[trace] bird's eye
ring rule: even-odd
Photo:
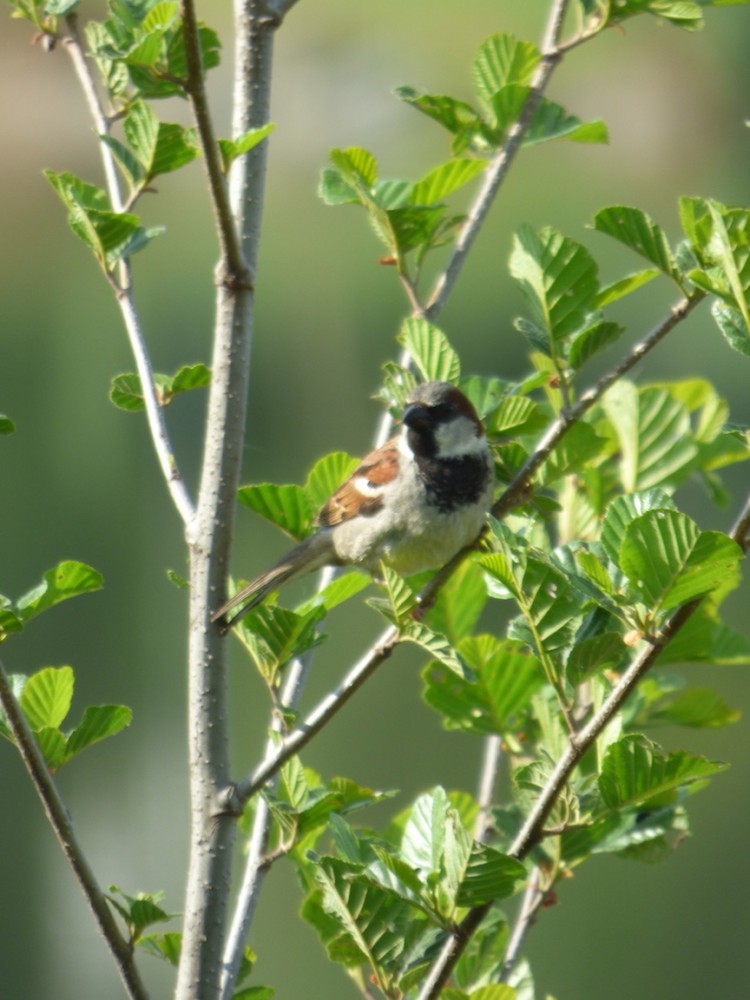
[[[453,404],[447,401],[444,401],[433,407],[433,412],[436,418],[441,421],[445,420],[454,414],[455,408]]]

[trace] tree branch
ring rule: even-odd
[[[702,604],[703,598],[699,597],[679,607],[666,621],[655,637],[645,641],[643,646],[599,709],[590,720],[568,744],[508,851],[508,855],[522,861],[544,836],[544,824],[575,768],[654,663],[663,649],[668,644]],[[435,1000],[443,987],[473,934],[493,905],[491,902],[470,910],[454,933],[449,938],[423,985],[417,1000]],[[750,524],[750,495],[729,536],[747,552],[749,541],[747,535]]]
[[[254,305],[252,281],[257,259],[264,191],[268,142],[263,142],[233,162],[228,195],[231,226],[227,214],[225,184],[215,169],[217,153],[206,102],[193,0],[183,0],[187,48],[192,50],[190,92],[206,160],[222,254],[219,261],[215,334],[201,479],[196,516],[188,533],[191,575],[189,665],[189,742],[191,777],[191,839],[181,960],[178,973],[177,1000],[216,1000],[224,971],[223,957],[230,895],[235,816],[214,807],[229,783],[227,680],[227,646],[217,627],[210,623],[211,612],[224,598],[235,509],[241,467],[248,396]],[[235,0],[235,73],[232,129],[234,138],[269,121],[273,36],[278,23],[261,0]]]
[[[128,996],[135,1000],[148,1000],[148,995],[135,963],[132,946],[122,935],[94,873],[78,840],[69,814],[21,708],[12,691],[6,671],[0,661],[0,702],[21,757],[64,855],[69,864],[117,966]]]

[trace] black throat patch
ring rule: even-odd
[[[486,489],[490,472],[489,464],[483,454],[441,459],[425,455],[415,455],[419,475],[426,487],[428,503],[442,511],[450,512],[463,505],[476,504]]]

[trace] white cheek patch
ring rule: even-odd
[[[435,437],[439,457],[444,458],[460,457],[485,452],[486,446],[483,436],[478,436],[475,423],[464,416],[459,416],[445,423],[438,424],[435,428]]]

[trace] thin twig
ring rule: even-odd
[[[244,947],[255,912],[265,876],[270,867],[266,859],[266,852],[270,830],[271,814],[266,800],[261,797],[257,801],[243,878],[237,898],[224,952],[220,1000],[230,1000],[236,984],[237,977],[244,953]],[[313,657],[309,654],[293,661],[289,666],[285,682],[280,693],[280,702],[283,709],[294,709],[298,704]],[[278,746],[278,740],[283,731],[283,721],[280,713],[275,713],[270,737],[266,746],[265,757],[271,757]],[[329,574],[324,571],[320,584],[321,590]],[[273,788],[278,779],[278,771],[270,783]]]
[[[26,769],[41,801],[46,815],[64,855],[76,878],[116,964],[129,997],[135,1000],[148,1000],[148,994],[135,964],[132,946],[122,935],[83,849],[78,840],[69,814],[23,712],[12,691],[6,671],[0,661],[0,703]]]
[[[142,390],[147,420],[155,451],[171,497],[185,525],[189,525],[194,515],[194,506],[177,464],[162,407],[159,402],[152,366],[135,302],[129,261],[124,259],[120,262],[116,296],[128,336]],[[74,13],[65,19],[67,33],[63,39],[64,47],[70,58],[99,136],[110,133],[110,118],[107,114],[91,71],[91,61],[86,58],[81,42],[77,19]],[[123,211],[123,202],[114,157],[106,143],[99,142],[108,195],[114,211]]]
[[[475,840],[482,842],[488,839],[492,829],[492,808],[497,780],[499,766],[502,759],[502,747],[499,735],[493,734],[485,738],[482,766],[477,797],[478,813],[474,834]]]
[[[186,88],[191,104],[205,162],[217,233],[220,241],[222,262],[225,268],[225,274],[220,275],[220,280],[230,281],[234,284],[243,281],[252,287],[252,278],[243,255],[235,217],[232,211],[219,148],[214,132],[205,85],[205,75],[202,63],[199,29],[193,0],[181,0],[187,69],[187,81]]]
[[[532,926],[541,907],[544,903],[546,893],[540,887],[540,869],[536,866],[532,871],[527,884],[516,919],[513,926],[505,953],[500,981],[507,982],[519,958],[528,933]]]
[[[284,763],[299,752],[346,703],[366,681],[390,656],[400,641],[399,631],[394,627],[389,627],[380,637],[368,653],[351,668],[336,689],[321,700],[301,724],[285,737],[275,748],[273,754],[265,759],[255,771],[240,781],[231,789],[225,790],[220,804],[223,809],[237,810],[275,775]]]

